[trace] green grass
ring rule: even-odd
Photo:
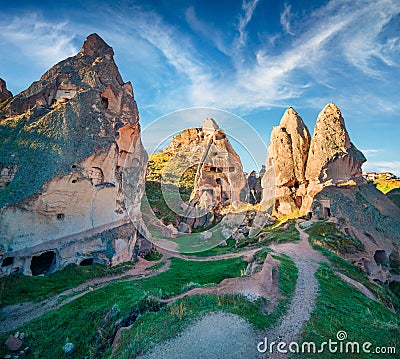
[[[179,294],[184,286],[192,281],[204,285],[218,283],[227,277],[238,277],[247,264],[238,258],[207,262],[195,262],[172,258],[170,270],[156,276],[140,280],[128,282],[124,281],[113,282],[98,290],[89,293],[80,298],[25,325],[17,330],[28,333],[28,344],[31,348],[31,353],[24,357],[31,358],[52,359],[59,356],[63,357],[62,348],[67,337],[76,345],[75,358],[83,358],[87,355],[91,357],[105,357],[109,354],[112,337],[116,330],[115,324],[119,321],[125,321],[137,312],[137,307],[143,307],[154,296],[166,298]],[[6,354],[4,346],[0,346],[0,357]],[[4,342],[8,334],[0,336],[0,342]],[[112,324],[107,317],[113,317]],[[30,276],[26,279],[35,279]]]
[[[352,253],[364,250],[362,242],[357,239],[344,234],[340,231],[335,223],[327,222],[323,221],[319,221],[306,230],[309,235],[310,235],[309,239],[311,244],[315,247],[321,247],[326,248],[339,254],[343,254]]]
[[[324,248],[317,247],[329,260],[331,267],[335,270],[357,281],[362,284],[372,292],[376,297],[379,300],[387,306],[392,306],[397,310],[395,311],[400,311],[400,297],[395,294],[391,289],[389,285],[382,285],[375,283],[371,282],[368,278],[366,273],[357,266],[338,256],[332,252]]]
[[[119,274],[133,267],[133,263],[126,263],[110,268],[102,265],[84,266],[82,267],[71,264],[59,271],[45,276],[38,276],[32,277],[16,274],[0,278],[0,307],[25,301],[40,301],[54,295],[79,285],[90,279]]]
[[[146,260],[149,261],[160,261],[163,256],[160,252],[154,251],[150,251],[145,257]]]
[[[171,186],[171,191],[172,193],[177,186],[183,202],[189,201],[190,196],[194,187],[194,183],[197,167],[191,167],[185,170],[179,179],[175,173],[180,173],[180,162],[170,154],[166,153],[157,153],[149,156],[146,174],[146,198],[148,199],[150,206],[155,212],[156,217],[163,220],[166,224],[170,223],[175,224],[180,218],[180,216],[170,209],[164,198],[170,194],[168,190],[163,193],[161,186],[161,181],[164,169],[168,165],[168,174],[164,174],[163,182],[166,187]],[[172,159],[171,163],[168,162]]]
[[[378,190],[379,190],[385,194],[386,194],[392,190],[398,188],[400,188],[400,179],[387,180],[382,178],[378,178],[378,179],[374,181],[374,184]]]
[[[285,222],[280,222],[279,226],[274,225],[265,227],[257,237],[249,237],[239,242],[237,246],[239,248],[255,245],[265,246],[274,243],[281,243],[296,242],[300,240],[300,235],[298,231],[295,226],[295,220],[290,219]]]
[[[361,343],[368,341],[373,344],[373,348],[376,346],[391,346],[400,347],[400,320],[398,316],[394,314],[382,305],[368,298],[349,284],[343,281],[324,263],[316,273],[320,287],[320,293],[317,299],[314,311],[302,334],[302,341],[312,341],[320,345],[321,343],[330,339],[336,341],[336,333],[340,330],[346,331],[348,335],[347,341],[357,341]],[[308,354],[304,357],[311,358],[370,358],[374,357],[385,358],[395,358],[397,355],[381,355],[377,356],[365,353],[361,354],[350,354],[330,353],[326,350],[323,354]]]
[[[112,358],[133,358],[141,354],[148,352],[155,344],[169,339],[177,335],[190,325],[193,321],[210,312],[221,311],[233,313],[241,316],[245,318],[257,329],[266,329],[275,325],[280,317],[285,311],[289,302],[293,295],[297,277],[297,269],[294,264],[288,257],[275,257],[281,261],[279,268],[279,288],[282,295],[275,309],[271,314],[267,314],[263,309],[265,305],[265,299],[261,299],[253,303],[246,300],[241,296],[235,295],[231,296],[225,295],[201,295],[191,297],[187,296],[174,302],[172,305],[162,308],[158,313],[148,313],[141,317],[134,323],[132,328],[124,332],[119,342],[116,350]]]

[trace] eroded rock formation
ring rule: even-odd
[[[199,226],[208,226],[216,219],[221,209],[230,205],[234,206],[240,202],[241,190],[246,187],[245,179],[241,162],[239,157],[232,147],[225,133],[217,124],[213,119],[206,118],[202,127],[186,129],[175,137],[164,151],[175,153],[177,157],[181,156],[180,161],[187,163],[187,166],[193,165],[197,165],[197,171],[195,179],[195,185],[191,195],[189,205],[184,212],[182,221],[179,226],[180,232],[187,232]]]
[[[0,103],[12,97],[12,93],[7,89],[6,83],[1,77],[0,80]]]
[[[273,128],[269,148],[269,161],[272,161],[275,172],[275,211],[282,214],[289,214],[302,207],[302,199],[306,192],[307,182],[305,176],[308,152],[310,144],[310,134],[302,119],[293,108],[288,108],[282,118],[279,126]]]
[[[144,190],[144,178],[147,156],[141,143],[138,111],[130,82],[124,83],[113,59],[114,51],[95,33],[87,38],[78,54],[55,65],[27,89],[9,100],[0,113],[0,136],[6,140],[0,146],[0,156],[5,163],[1,166],[0,187],[0,242],[3,246],[2,271],[20,271],[26,274],[49,272],[70,263],[79,263],[86,260],[113,265],[132,258],[137,233],[126,212],[124,183],[129,195],[129,213],[140,221],[140,199]],[[134,191],[128,188],[134,186]]]
[[[273,128],[267,159],[267,165],[274,170],[274,182],[271,174],[263,176],[263,197],[270,196],[275,191],[275,202],[273,206],[273,214],[280,216],[293,214],[306,215],[314,220],[324,219],[336,222],[345,235],[358,239],[365,249],[348,255],[348,259],[363,267],[372,280],[384,282],[389,278],[388,271],[375,258],[377,253],[388,258],[390,254],[399,250],[400,236],[400,210],[383,194],[363,179],[361,167],[366,160],[364,156],[351,142],[340,109],[330,102],[320,113],[311,139],[304,123],[294,110],[290,108],[285,113],[279,126]]]

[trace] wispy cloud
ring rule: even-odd
[[[79,50],[73,45],[74,34],[68,30],[68,22],[62,22],[54,23],[43,20],[37,13],[28,13],[11,19],[1,18],[0,21],[1,30],[0,33],[0,40],[3,44],[18,47],[23,54],[28,58],[44,66],[50,66],[67,57],[74,55]]]
[[[383,161],[369,162],[369,161],[364,164],[363,169],[365,171],[387,172],[391,172],[395,174],[396,176],[400,176],[400,161]]]
[[[285,32],[291,35],[294,35],[293,31],[291,29],[291,5],[289,5],[286,3],[285,3],[283,12],[281,13],[280,18],[280,22]]]
[[[251,20],[253,16],[253,14],[260,0],[243,0],[242,6],[243,14],[240,15],[238,24],[237,29],[239,33],[238,42],[238,43],[237,47],[239,48],[245,46],[247,38],[247,36],[246,27]]]

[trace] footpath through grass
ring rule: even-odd
[[[181,259],[171,258],[171,269],[156,276],[140,280],[125,282],[113,282],[98,290],[89,293],[57,310],[48,313],[17,329],[28,334],[28,345],[31,352],[23,357],[28,358],[52,359],[65,356],[62,350],[67,337],[75,346],[74,358],[84,358],[107,357],[110,353],[112,339],[121,324],[129,325],[132,320],[148,311],[156,311],[161,308],[161,304],[150,298],[155,297],[167,298],[181,293],[182,288],[190,282],[195,282],[201,285],[209,285],[221,282],[224,278],[240,276],[248,264],[237,258],[207,262],[186,261]],[[26,277],[26,284],[33,289],[36,277]],[[10,353],[6,352],[5,345],[0,345],[0,358]],[[4,343],[9,333],[0,337],[0,342]]]
[[[116,349],[111,358],[134,358],[151,350],[156,344],[172,338],[180,333],[197,319],[208,313],[218,311],[225,311],[239,315],[247,319],[256,329],[264,329],[269,328],[276,324],[278,320],[286,310],[293,295],[297,279],[297,269],[293,262],[286,256],[276,256],[281,262],[279,269],[278,279],[281,296],[273,312],[269,314],[264,311],[266,299],[260,299],[255,302],[250,302],[240,295],[210,295],[188,296],[177,300],[169,306],[163,307],[159,312],[149,312],[142,316],[135,322],[130,330],[124,331]]]
[[[360,353],[344,352],[330,353],[326,346],[324,353],[310,353],[297,356],[307,358],[397,358],[399,354],[372,354],[376,347],[395,347],[398,351],[400,347],[400,317],[382,305],[368,298],[349,284],[342,280],[324,263],[316,273],[320,287],[320,293],[317,299],[314,311],[303,332],[302,341],[313,342],[320,348],[321,343],[330,340],[338,342],[336,335],[339,330],[347,332],[347,339],[342,342],[360,342]],[[362,352],[362,346],[364,342],[372,342],[371,353]]]
[[[43,276],[27,276],[16,274],[0,278],[0,307],[27,301],[41,301],[53,295],[58,294],[64,291],[78,286],[86,281],[94,278],[98,278],[120,274],[134,267],[133,263],[125,263],[112,268],[101,265],[83,266],[79,266],[71,264],[61,270],[51,274]]]

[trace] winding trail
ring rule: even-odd
[[[285,315],[280,325],[265,332],[258,332],[251,328],[250,324],[242,318],[233,314],[219,313],[210,313],[191,325],[178,336],[161,344],[142,357],[147,359],[166,358],[172,359],[181,358],[260,358],[267,356],[269,358],[286,358],[287,354],[280,355],[276,353],[260,354],[257,349],[257,344],[267,338],[269,343],[282,340],[288,343],[298,339],[305,324],[310,318],[318,292],[318,282],[315,275],[321,261],[327,261],[322,255],[311,247],[308,241],[308,234],[295,223],[300,236],[300,241],[296,243],[275,244],[270,246],[275,252],[289,256],[295,263],[298,270],[298,278],[293,298]],[[192,295],[201,293],[201,287],[192,291]]]
[[[76,300],[90,292],[95,291],[104,287],[114,281],[132,281],[155,276],[168,270],[170,266],[169,258],[176,257],[186,260],[203,261],[208,261],[248,256],[250,257],[262,248],[257,248],[235,253],[229,253],[216,256],[202,257],[187,256],[182,254],[159,249],[163,256],[162,260],[150,262],[139,257],[139,262],[135,264],[135,267],[121,274],[91,279],[83,283],[78,286],[64,291],[42,301],[38,302],[24,302],[12,305],[6,306],[0,309],[0,334],[12,331],[25,324],[53,310],[60,308],[65,305]],[[159,269],[154,271],[149,271],[148,268],[162,261],[166,261],[165,265]]]
[[[42,301],[38,302],[24,302],[12,305],[6,306],[0,309],[0,334],[2,334],[16,329],[22,325],[45,314],[50,311],[57,309],[85,295],[90,292],[98,290],[104,287],[110,283],[117,280],[122,281],[131,281],[151,277],[159,274],[169,269],[170,261],[167,261],[165,265],[159,269],[154,271],[149,271],[148,268],[162,261],[150,262],[140,258],[138,263],[135,264],[135,267],[125,272],[115,275],[91,279],[83,283],[78,286],[64,291]]]
[[[276,252],[288,255],[294,262],[298,270],[298,277],[293,298],[289,306],[287,313],[284,317],[280,325],[272,330],[267,336],[269,342],[276,341],[276,342],[283,341],[287,343],[300,339],[301,332],[305,324],[310,318],[315,306],[315,300],[318,294],[318,281],[315,275],[321,261],[326,261],[325,257],[310,246],[308,239],[309,235],[304,230],[300,228],[297,221],[296,227],[300,235],[300,242],[296,243],[288,243],[279,245],[271,246]],[[288,354],[271,353],[269,358],[286,358]]]

